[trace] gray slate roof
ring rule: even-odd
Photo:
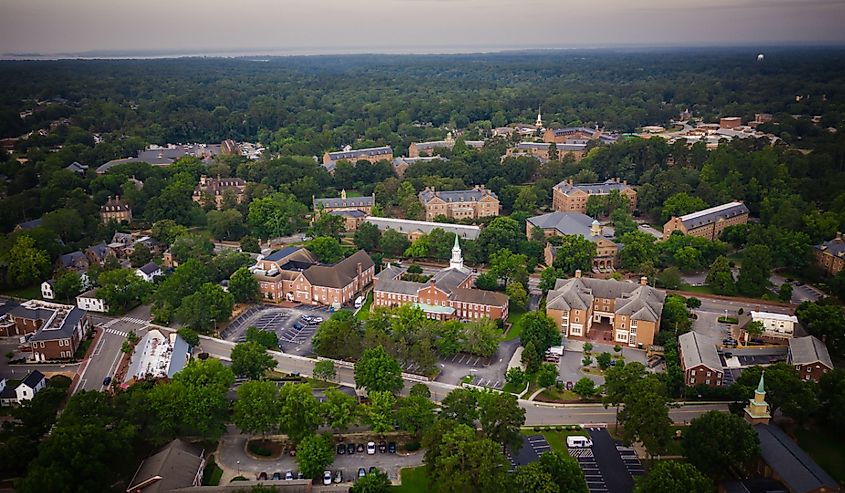
[[[437,228],[441,229],[449,233],[454,233],[462,239],[472,240],[476,240],[480,233],[480,228],[476,226],[462,225],[446,223],[430,222],[377,217],[371,216],[366,219],[367,222],[375,225],[382,231],[389,230],[394,230],[404,234],[408,234],[417,231],[428,234],[433,230]]]
[[[832,477],[828,474],[802,449],[777,426],[769,424],[759,424],[753,427],[758,435],[760,442],[761,457],[772,470],[777,477],[794,493],[809,493],[825,487],[832,491],[837,491],[839,487]]]
[[[722,220],[739,216],[743,214],[748,214],[750,210],[741,202],[731,202],[685,215],[679,218],[688,230],[696,228]]]
[[[527,142],[519,142],[516,147],[519,150],[538,150],[543,151],[548,150],[551,144],[549,143]],[[586,143],[560,143],[555,145],[558,152],[581,151],[586,148]]]
[[[566,310],[574,309],[585,310],[594,302],[594,298],[615,299],[615,313],[628,316],[633,319],[654,322],[659,320],[666,294],[650,286],[612,280],[585,278],[558,279],[555,288],[547,294],[547,308]]]
[[[321,205],[326,208],[344,208],[367,207],[372,207],[374,204],[374,199],[372,195],[369,196],[355,197],[340,198],[342,197],[326,198],[317,198],[313,200],[313,205],[316,210]]]
[[[80,251],[77,251],[66,254],[64,254],[59,257],[59,261],[63,267],[70,267],[74,265],[78,261],[83,261],[87,262],[87,257],[85,257],[84,253]]]
[[[91,246],[86,249],[86,252],[91,252],[96,258],[100,259],[104,259],[107,254],[108,254],[109,250],[108,246],[102,242]]]
[[[193,486],[195,478],[202,462],[201,451],[198,447],[187,443],[179,439],[175,439],[157,453],[145,459],[139,467],[131,481],[128,491],[140,490],[139,485],[146,484],[150,485],[143,488],[144,493],[165,493],[181,488]]]
[[[427,189],[419,193],[419,197],[423,203],[427,203],[436,197],[440,198],[446,202],[476,202],[485,197],[490,197],[497,198],[496,194],[490,190],[478,188],[475,189],[450,191],[436,191]]]
[[[845,240],[842,236],[838,236],[831,240],[827,241],[816,247],[818,249],[825,252],[830,254],[841,258],[845,256]]]
[[[277,261],[283,259],[291,254],[301,250],[301,247],[289,246],[273,252],[263,259],[269,261]]]
[[[834,367],[829,353],[824,343],[814,336],[797,337],[789,339],[789,360],[792,365],[805,365],[820,362],[832,370]]]
[[[367,216],[366,213],[356,209],[351,210],[333,210],[328,214],[346,217],[363,218]]]
[[[31,337],[30,341],[43,340],[51,340],[62,339],[71,337],[77,324],[84,318],[87,313],[85,310],[74,307],[66,316],[59,327],[51,327],[45,328],[43,327],[39,330]]]
[[[575,183],[571,184],[567,181],[562,182],[553,187],[556,188],[565,194],[568,194],[576,190],[580,190],[591,195],[605,195],[614,190],[622,191],[633,188],[631,186],[613,179],[609,179],[604,182],[596,183]]]
[[[364,250],[359,250],[352,255],[331,266],[323,265],[314,265],[302,272],[312,285],[335,288],[339,289],[349,285],[357,275],[357,267],[360,262],[362,270],[366,270],[374,266],[372,259]]]
[[[602,229],[602,234],[597,236],[592,235],[592,227],[594,219],[582,213],[568,212],[554,212],[532,217],[527,219],[528,223],[541,229],[554,229],[559,233],[563,235],[578,235],[596,243],[599,239],[604,239],[610,241],[610,235]]]
[[[405,295],[416,296],[418,291],[426,287],[426,283],[420,283],[395,279],[390,279],[387,278],[383,279],[379,279],[374,290],[378,291]]]
[[[75,161],[67,166],[65,170],[71,171],[76,173],[80,173],[84,174],[88,167],[87,165],[83,165]]]
[[[723,372],[723,367],[717,351],[715,341],[694,331],[690,331],[678,337],[681,353],[683,360],[683,367],[686,369],[702,365],[715,371]]]

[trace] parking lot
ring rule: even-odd
[[[582,457],[576,457],[588,479],[588,486],[591,492],[624,493],[629,493],[633,490],[634,484],[633,475],[640,475],[644,473],[642,465],[633,450],[618,443],[613,439],[605,428],[590,428],[589,434],[593,444],[591,451],[592,459],[587,453]]]
[[[254,326],[261,330],[275,332],[279,340],[279,349],[287,353],[302,355],[307,355],[312,353],[311,340],[319,325],[330,316],[329,312],[321,307],[280,308],[261,305],[250,308],[233,321],[222,334],[223,338],[232,342],[244,342],[246,338],[245,332],[248,327]]]

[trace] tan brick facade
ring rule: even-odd
[[[496,194],[480,185],[473,190],[451,191],[439,192],[432,188],[427,188],[418,195],[426,213],[426,221],[431,221],[436,217],[442,215],[451,219],[476,219],[485,217],[498,216],[501,208],[499,200]]]
[[[631,212],[637,208],[637,195],[636,190],[624,181],[612,180],[603,183],[591,184],[575,184],[570,180],[567,182],[563,182],[557,185],[553,189],[553,209],[557,211],[586,213],[587,209],[587,202],[590,196],[601,196],[608,195],[612,189],[619,190],[619,193],[628,198]]]
[[[213,203],[217,209],[221,208],[227,195],[231,195],[238,205],[244,200],[246,183],[245,181],[239,178],[212,178],[202,175],[199,182],[195,188],[192,199],[195,202],[205,206],[209,203]]]
[[[100,209],[100,215],[102,223],[107,223],[111,221],[128,223],[132,221],[132,211],[130,206],[121,200],[119,196],[111,197],[110,195],[107,201]]]
[[[818,266],[830,275],[835,276],[845,268],[845,238],[841,232],[838,232],[835,238],[820,245],[815,248],[815,254]]]
[[[718,212],[714,212],[703,217],[690,217],[696,214],[701,214],[718,208],[713,208],[684,216],[671,218],[664,224],[663,231],[663,240],[668,239],[674,231],[679,231],[686,235],[701,237],[711,240],[717,240],[726,227],[744,224],[748,222],[749,215],[746,207],[743,205],[735,211],[726,214]]]

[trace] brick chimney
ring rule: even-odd
[[[640,285],[646,286],[647,284],[648,286],[648,279],[646,276],[642,276],[640,279]]]
[[[359,261],[356,268],[357,274],[359,277],[361,276],[363,271],[362,266],[362,265]]]
[[[575,278],[581,278],[582,276],[582,271],[579,269],[578,268],[575,272]]]

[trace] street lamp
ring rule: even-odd
[[[238,476],[240,476],[240,460],[238,460],[236,461],[238,472]]]

